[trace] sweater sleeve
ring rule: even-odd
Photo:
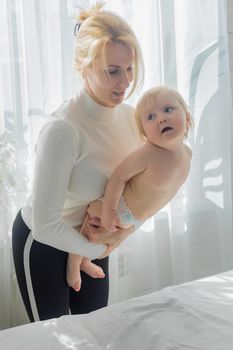
[[[59,120],[54,122],[48,123],[41,131],[36,150],[36,156],[33,186],[32,213],[32,233],[35,240],[61,250],[94,259],[100,256],[105,251],[106,247],[101,244],[90,243],[85,237],[78,232],[70,225],[65,222],[62,217],[62,213],[71,173],[77,157],[77,141],[74,129],[68,122]]]

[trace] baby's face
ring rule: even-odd
[[[185,136],[187,129],[189,121],[189,114],[185,110],[178,100],[176,96],[172,92],[168,91],[160,91],[156,96],[153,102],[147,105],[144,110],[141,117],[142,125],[148,140],[152,143],[158,146],[165,148],[169,148],[174,147],[182,142]]]

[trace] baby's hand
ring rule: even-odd
[[[119,219],[117,214],[117,210],[115,209],[107,209],[109,210],[104,210],[102,211],[101,220],[101,226],[108,230],[108,231],[113,232],[117,231],[119,228]]]

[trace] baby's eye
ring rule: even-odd
[[[170,107],[167,107],[163,110],[167,113],[169,113],[173,111],[175,109],[173,107],[169,106]]]
[[[156,119],[156,115],[152,113],[151,113],[147,116],[147,120],[155,120]]]

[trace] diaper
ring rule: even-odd
[[[121,225],[134,226],[135,228],[136,231],[144,222],[139,220],[133,215],[132,211],[128,208],[123,196],[121,196],[119,202],[117,210],[117,212]],[[100,202],[104,200],[103,196],[99,198]]]
[[[131,210],[128,207],[122,195],[120,198],[120,199],[117,210],[117,213],[119,217],[120,221],[122,225],[132,225],[138,228],[143,222],[138,220],[133,214]]]

